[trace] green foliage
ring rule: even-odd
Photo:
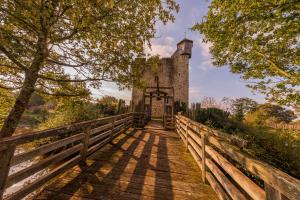
[[[230,113],[221,109],[217,108],[200,108],[195,111],[195,121],[199,122],[214,128],[221,129],[229,133],[237,132],[241,130],[243,128],[241,124],[229,118],[230,114]]]
[[[266,104],[264,104],[259,106],[252,112],[250,112],[246,115],[245,120],[246,122],[258,125],[266,125],[270,123],[282,123],[280,122],[288,123],[297,118],[294,113],[294,112],[278,105]]]
[[[19,124],[20,127],[25,126],[27,126],[31,128],[34,128],[41,123],[43,123],[48,118],[49,114],[48,110],[44,108],[36,108],[38,109],[28,110],[27,110],[24,112]]]
[[[71,123],[77,122],[94,119],[98,118],[102,116],[102,114],[98,108],[87,99],[78,98],[72,97],[74,98],[61,98],[57,100],[57,106],[47,120],[39,125],[39,129],[45,129],[52,128],[64,125]]]
[[[82,1],[75,0],[61,1],[40,1],[36,0],[10,1],[5,0],[1,2],[0,17],[1,22],[0,39],[0,74],[4,76],[0,81],[0,87],[10,89],[17,89],[21,87],[25,76],[39,73],[35,90],[40,93],[58,95],[85,95],[85,83],[92,87],[98,88],[104,80],[115,81],[124,86],[128,86],[138,81],[137,72],[130,67],[134,65],[135,57],[143,57],[145,44],[150,46],[150,40],[154,37],[156,21],[166,22],[174,20],[173,11],[178,12],[180,6],[173,0],[168,0],[163,2],[147,0],[143,1],[135,0],[131,1],[117,0]]]
[[[255,157],[276,167],[297,178],[300,178],[300,162],[299,158],[300,146],[300,137],[299,130],[292,130],[276,129],[260,126],[255,126],[246,126],[247,128],[241,133],[239,135],[245,138],[250,142],[250,146],[247,147],[246,151],[251,154]]]
[[[102,98],[98,100],[96,105],[97,107],[100,111],[102,113],[105,115],[113,115],[117,114],[119,105],[119,102],[117,98],[110,96],[103,96]]]
[[[104,96],[95,103],[92,103],[90,99],[86,98],[80,98],[76,97],[68,98],[60,98],[57,100],[55,109],[51,111],[51,113],[44,122],[39,125],[39,129],[43,129],[52,128],[60,126],[71,123],[95,119],[101,117],[114,115],[127,112],[127,108],[125,105],[125,101],[121,99],[117,99],[111,96]],[[42,110],[38,111],[42,113]]]
[[[259,104],[255,101],[251,99],[247,98],[240,98],[233,100],[232,104],[232,108],[233,114],[236,120],[237,120],[241,122],[245,119],[244,118],[245,114],[254,110],[255,110],[258,105]]]
[[[14,95],[10,92],[6,90],[0,88],[0,127],[2,127],[2,125],[7,115],[12,107],[15,100],[15,99]]]
[[[187,113],[188,107],[185,102],[177,101],[175,102],[174,103],[174,113],[177,114],[179,112],[181,112],[181,114],[186,115]]]
[[[28,107],[39,106],[40,106],[45,104],[45,100],[44,99],[41,95],[34,93],[33,93],[31,97],[29,102]]]
[[[150,42],[155,34],[155,26],[157,21],[167,22],[174,20],[173,11],[178,12],[179,6],[174,0],[159,1],[145,0],[133,0],[129,2],[124,0],[78,0],[54,0],[50,1],[30,0],[1,0],[0,7],[0,19],[1,23],[0,36],[0,88],[18,91],[17,102],[23,102],[11,110],[0,132],[0,137],[10,136],[14,133],[31,97],[33,93],[57,96],[78,97],[85,97],[90,96],[89,87],[97,88],[101,86],[102,81],[116,81],[120,86],[127,87],[138,82],[139,73],[133,70],[132,66],[136,58],[144,56],[144,45],[150,46]],[[83,106],[79,103],[79,108]]]
[[[209,8],[208,14],[201,23],[195,25],[193,29],[198,31],[204,35],[204,42],[211,44],[210,51],[213,57],[215,66],[223,66],[230,65],[232,72],[241,74],[243,79],[248,80],[253,80],[250,87],[267,95],[267,98],[280,104],[287,105],[300,105],[300,99],[299,87],[300,83],[300,50],[299,46],[300,20],[299,9],[300,11],[300,2],[297,0],[281,1],[267,0],[238,1],[224,0],[213,0]]]
[[[295,118],[295,116],[292,111],[277,105],[267,104],[257,105],[257,103],[250,99],[246,98],[241,98],[233,100],[229,99],[222,102],[228,104],[219,107],[231,107],[232,114],[217,108],[201,108],[199,103],[195,104],[192,104],[192,108],[189,113],[194,120],[227,133],[236,135],[249,141],[248,145],[243,149],[255,157],[280,169],[297,178],[300,178],[300,162],[299,158],[300,146],[300,134],[299,130],[291,130],[277,129],[268,127],[269,123],[275,123],[277,124],[282,122],[296,125],[298,122],[289,122]],[[204,98],[204,106],[211,106],[220,105],[213,98]],[[249,123],[244,123],[237,117],[239,113],[245,114],[245,121]]]

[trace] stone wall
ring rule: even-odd
[[[189,100],[189,61],[191,54],[192,41],[186,39],[177,44],[177,49],[174,53],[171,58],[162,58],[159,65],[158,70],[157,76],[159,77],[159,87],[174,87],[174,101],[178,101],[185,102],[188,106]],[[143,112],[143,91],[137,88],[133,88],[132,93],[132,99],[133,107],[134,111],[139,112]],[[156,98],[152,98],[152,116],[157,117],[162,117],[164,113],[164,99],[158,100]],[[156,87],[155,74],[150,69],[146,69],[143,74],[142,78],[146,83],[147,87]],[[162,90],[168,93],[168,95],[172,95],[172,90]],[[172,102],[170,98],[168,105],[171,105]],[[150,103],[149,99],[148,97],[146,104]],[[154,91],[157,89],[153,89]]]

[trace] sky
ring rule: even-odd
[[[202,18],[206,15],[210,2],[203,0],[176,0],[180,7],[179,13],[175,14],[176,19],[174,23],[170,22],[165,25],[158,23],[156,26],[156,37],[152,41],[152,48],[147,52],[154,55],[158,54],[162,57],[170,57],[176,49],[176,44],[182,40],[186,35],[186,38],[193,40],[192,58],[190,59],[189,82],[189,95],[190,103],[194,102],[198,102],[204,97],[213,97],[217,100],[220,100],[224,97],[234,98],[245,97],[251,98],[261,103],[264,102],[264,96],[258,93],[254,93],[245,85],[247,84],[244,80],[240,79],[239,75],[231,73],[228,66],[226,66],[219,68],[213,66],[208,44],[202,42],[202,37],[200,33],[196,31],[191,31],[190,28],[196,23],[202,21]],[[131,91],[127,90],[119,91],[117,85],[110,83],[103,83],[101,90],[92,90],[94,98],[99,98],[104,95],[109,95],[124,99],[128,103],[131,99]]]

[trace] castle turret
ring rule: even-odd
[[[180,55],[188,55],[189,57],[190,58],[191,58],[192,52],[193,41],[192,40],[184,39],[182,41],[177,44],[177,50]]]
[[[174,73],[173,75],[174,79],[174,84],[173,84],[175,95],[175,102],[178,101],[184,103],[185,103],[187,107],[189,104],[189,59],[191,58],[192,52],[193,41],[185,38],[177,44],[177,49],[175,53],[173,54],[172,59],[173,57]]]

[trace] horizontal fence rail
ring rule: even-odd
[[[300,200],[300,181],[277,169],[265,163],[252,158],[240,150],[239,147],[243,147],[245,141],[242,140],[212,129],[204,125],[191,120],[188,118],[179,114],[176,116],[175,123],[176,132],[177,132],[185,144],[187,149],[191,154],[201,169],[203,182],[209,181],[208,182],[216,192],[220,199],[247,200],[245,199],[264,200]],[[256,179],[249,178],[250,175]]]
[[[10,163],[10,166],[1,166],[0,170],[6,170],[13,167],[16,167],[22,163],[30,161],[32,164],[12,173],[5,177],[0,177],[1,178],[6,178],[5,185],[0,187],[4,190],[19,182],[23,181],[36,174],[41,173],[39,176],[32,181],[27,182],[21,189],[7,196],[5,199],[20,199],[39,188],[58,175],[64,172],[77,164],[84,163],[87,157],[111,141],[116,137],[131,127],[136,127],[143,126],[145,122],[144,114],[138,113],[130,113],[120,115],[102,118],[94,120],[82,122],[58,128],[21,135],[12,136],[0,139],[0,155],[2,155],[5,150],[11,148],[15,149],[22,146],[34,143],[40,143],[38,145],[26,147],[25,150],[18,154],[13,156]],[[0,199],[3,198],[0,192]],[[1,172],[2,176],[6,173]]]

